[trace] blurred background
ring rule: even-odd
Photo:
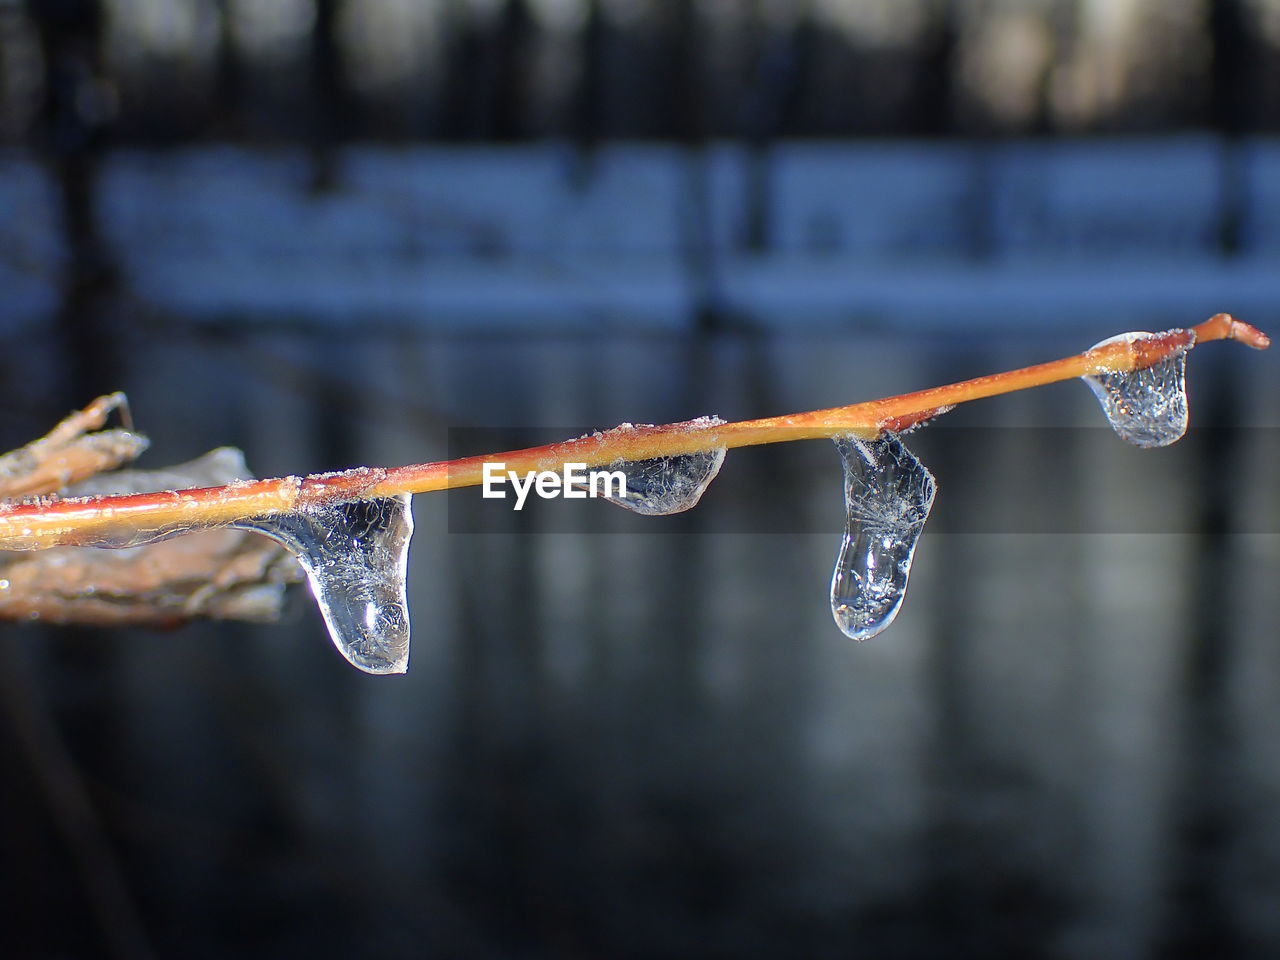
[[[826,592],[843,520],[838,456],[823,442],[734,451],[698,511],[646,521],[598,503],[540,504],[481,534],[465,522],[476,491],[419,497],[409,584],[415,643],[407,678],[361,676],[335,653],[302,589],[282,625],[200,624],[168,633],[5,625],[0,643],[0,948],[5,956],[768,957],[1273,957],[1280,948],[1280,663],[1279,389],[1273,356],[1212,344],[1189,358],[1193,432],[1174,449],[1138,452],[1111,435],[1086,388],[1071,383],[972,405],[911,440],[941,485],[902,615],[880,638],[855,646],[831,624]],[[1280,1],[1239,0],[0,0],[0,442],[16,448],[100,392],[127,390],[156,467],[231,443],[261,476],[444,458],[494,428],[568,434],[627,421],[754,417],[848,403],[1070,354],[1118,331],[1190,325],[1224,309],[1275,333],[1280,298]]]

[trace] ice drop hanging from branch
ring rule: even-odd
[[[623,497],[608,497],[609,501],[644,516],[665,516],[687,511],[697,505],[706,489],[719,473],[726,455],[725,447],[634,461],[620,460],[605,468],[620,472],[624,478]],[[711,415],[695,422],[704,427],[720,426],[725,421]]]
[[[364,671],[377,674],[406,672],[408,664],[410,631],[406,583],[408,549],[413,527],[410,494],[391,497],[326,504],[236,521],[232,526],[261,533],[285,545],[298,559],[305,572],[333,642],[347,660]]]
[[[638,514],[648,516],[665,516],[687,511],[695,506],[722,466],[726,453],[722,447],[715,450],[632,462],[620,461],[605,468],[621,472],[625,478],[624,497],[607,497],[607,500]]]
[[[1129,443],[1142,447],[1160,447],[1174,443],[1185,434],[1188,424],[1188,407],[1185,380],[1185,371],[1188,347],[1175,351],[1172,355],[1149,366],[1125,371],[1102,372],[1082,378],[1094,392],[1112,429]],[[1157,336],[1147,332],[1133,332],[1109,338],[1096,346],[1101,347],[1116,341],[1131,343]]]
[[[608,501],[640,515],[649,516],[667,516],[687,511],[697,505],[705,491],[718,474],[727,452],[721,447],[691,453],[662,456],[644,459],[619,459],[602,467],[603,472],[622,474],[622,496],[604,494]],[[639,431],[663,430],[651,424],[639,425],[625,423],[607,431],[594,433],[580,439],[598,441]],[[696,420],[668,426],[688,431],[701,430],[723,425],[725,421],[715,416],[704,416]]]
[[[860,641],[876,636],[894,620],[904,600],[915,549],[931,510],[936,491],[936,481],[928,469],[909,451],[896,433],[888,432],[873,440],[837,436],[834,442],[843,460],[846,524],[831,583],[831,610],[837,625],[848,637]]]

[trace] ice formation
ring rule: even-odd
[[[321,505],[236,522],[234,526],[264,534],[284,544],[301,562],[335,646],[351,663],[370,674],[405,673],[408,665],[410,630],[406,591],[407,556],[413,525],[410,494],[392,497]]]
[[[656,516],[673,514],[689,510],[698,503],[703,493],[718,473],[723,463],[726,451],[722,448],[711,451],[638,461],[615,463],[603,469],[622,472],[625,476],[625,498],[608,497],[609,501],[641,515]]]
[[[833,440],[844,462],[844,486],[847,520],[831,583],[831,609],[836,623],[848,637],[861,641],[877,635],[893,621],[903,603],[916,544],[931,510],[936,490],[935,478],[894,433],[887,432],[873,441],[841,436]]]
[[[1112,428],[1124,440],[1140,447],[1160,447],[1174,443],[1186,433],[1188,422],[1188,408],[1185,384],[1186,351],[1182,350],[1170,357],[1143,369],[1103,373],[1082,378],[1095,393]],[[1131,341],[1151,336],[1143,332],[1133,332],[1113,337],[1096,344],[1095,348],[1118,340]]]

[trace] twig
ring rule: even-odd
[[[1146,337],[1116,340],[1055,361],[906,394],[829,409],[730,423],[708,419],[656,426],[621,427],[554,444],[461,459],[389,468],[358,468],[337,473],[242,482],[221,486],[130,495],[42,500],[0,505],[0,550],[32,550],[61,545],[122,546],[322,504],[473,486],[483,482],[483,464],[500,461],[516,472],[560,469],[566,462],[591,467],[728,448],[847,435],[871,438],[887,430],[899,431],[926,420],[957,404],[1084,376],[1142,369],[1206,341],[1229,339],[1263,350],[1271,344],[1268,335],[1222,312],[1191,329],[1177,329]]]

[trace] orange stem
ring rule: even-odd
[[[834,408],[732,423],[705,420],[655,426],[624,426],[559,443],[476,457],[390,468],[360,468],[332,474],[241,482],[224,486],[131,495],[42,500],[0,504],[0,550],[29,550],[67,544],[115,545],[232,523],[240,520],[320,504],[480,485],[485,464],[498,462],[519,473],[561,469],[565,463],[583,464],[585,468],[727,448],[854,434],[868,439],[888,430],[899,431],[924,421],[957,404],[1093,374],[1141,369],[1204,341],[1233,339],[1259,350],[1270,346],[1269,336],[1222,312],[1190,330],[1177,329],[1138,339],[1112,341],[1067,358],[901,395]]]

